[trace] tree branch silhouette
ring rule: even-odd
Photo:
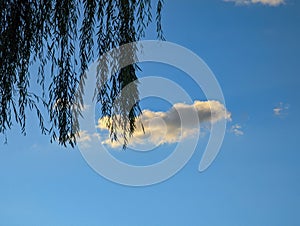
[[[70,145],[74,147],[76,143],[76,137],[79,131],[78,119],[81,110],[77,103],[78,99],[76,92],[80,90],[79,100],[84,91],[83,85],[78,83],[85,77],[85,73],[95,54],[99,57],[108,51],[123,44],[137,41],[145,36],[145,30],[152,21],[152,4],[150,0],[24,0],[0,0],[0,133],[5,134],[7,130],[11,128],[14,122],[20,125],[22,133],[26,135],[26,110],[35,110],[42,133],[50,136],[50,142],[56,141],[63,146]],[[113,120],[108,124],[110,131],[111,138],[117,141],[116,127],[123,128],[124,147],[126,147],[127,137],[133,134],[135,127],[135,117],[141,113],[139,105],[139,97],[136,83],[134,91],[125,96],[126,100],[120,101],[127,106],[113,104],[123,88],[128,84],[136,81],[139,68],[136,64],[130,65],[113,74],[108,80],[108,65],[99,65],[98,81],[101,85],[97,91],[97,100],[101,105],[102,116],[108,116],[112,119],[117,115],[121,115],[122,120]],[[161,24],[161,16],[163,0],[157,0],[155,14],[158,39],[164,39]],[[42,89],[42,94],[30,92],[31,78],[35,79]],[[34,74],[30,69],[33,64],[38,64],[38,71]],[[45,116],[41,106],[47,110]],[[135,57],[134,49],[130,56]],[[47,117],[49,125],[45,123]],[[129,104],[132,108],[128,109]]]

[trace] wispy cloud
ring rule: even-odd
[[[285,0],[224,0],[222,1],[229,2],[233,2],[238,5],[244,5],[255,4],[259,3],[265,5],[274,6],[278,6],[285,3]]]
[[[236,125],[232,125],[230,129],[230,132],[236,135],[237,136],[245,135],[244,134],[244,132],[242,130],[242,126],[239,124],[234,124]]]
[[[282,116],[286,116],[288,114],[289,104],[284,104],[283,102],[279,102],[281,103],[277,104],[277,106],[273,108],[273,111],[274,115],[279,117]]]
[[[137,119],[136,124],[137,126],[132,138],[129,141],[129,146],[134,147],[142,145],[152,145],[156,146],[162,144],[169,143],[169,144],[178,142],[184,139],[186,139],[195,135],[199,129],[201,123],[209,122],[214,123],[222,119],[230,119],[231,115],[219,101],[196,101],[190,105],[182,103],[174,104],[172,108],[165,112],[156,112],[148,110],[144,110],[142,115]],[[195,125],[193,120],[187,122],[183,124],[181,124],[180,114],[188,118],[196,113],[200,123]],[[118,142],[113,142],[108,138],[102,142],[114,148],[122,146],[123,141],[121,140]],[[107,118],[98,119],[98,127],[102,130],[107,130],[106,124]],[[145,127],[143,132],[141,124]]]
[[[82,147],[86,148],[90,148],[89,147],[91,143],[92,139],[96,138],[100,138],[100,135],[97,133],[89,134],[87,131],[83,130],[81,132],[80,130],[78,136],[77,140],[80,144],[81,142]]]

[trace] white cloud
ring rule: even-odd
[[[274,114],[277,116],[279,116],[281,114],[282,108],[276,107],[273,109]]]
[[[289,108],[289,105],[287,104],[282,103],[284,102],[280,102],[274,109],[273,107],[273,112],[275,116],[283,116],[287,115],[288,112],[287,112]]]
[[[81,142],[82,147],[85,148],[89,148],[91,143],[92,143],[92,139],[93,140],[101,137],[100,136],[98,133],[89,134],[87,131],[83,130],[81,132],[80,130],[77,138],[77,140],[80,144]]]
[[[232,125],[230,129],[230,132],[236,134],[234,135],[238,136],[244,135],[244,132],[242,130],[242,126],[239,124],[234,124],[236,125]]]
[[[88,131],[79,131],[78,142],[84,142],[91,141],[91,137],[90,136],[87,132]]]
[[[229,2],[233,2],[238,5],[244,5],[255,4],[259,3],[265,5],[274,6],[278,6],[285,3],[285,0],[224,0],[222,1]]]
[[[210,122],[214,123],[222,119],[230,120],[231,115],[219,101],[196,101],[191,105],[180,103],[174,104],[172,108],[166,112],[156,112],[148,110],[144,110],[142,115],[138,118],[137,117],[136,126],[137,126],[132,138],[129,141],[128,147],[136,147],[144,145],[154,147],[161,144],[170,143],[175,143],[187,138],[195,135],[200,128],[200,123]],[[197,115],[199,120],[199,124],[195,124],[193,120],[187,121],[182,126],[178,111],[181,115],[188,116],[185,118],[190,118],[195,112]],[[113,142],[108,138],[102,142],[112,147],[120,147],[123,143],[121,139],[119,142]],[[102,130],[107,130],[106,124],[107,118],[98,119],[98,127]],[[145,127],[143,132],[141,124]]]

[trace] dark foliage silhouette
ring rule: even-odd
[[[158,38],[163,39],[161,24],[161,13],[163,0],[156,0],[154,10],[152,10],[151,0],[22,0],[0,0],[0,133],[5,134],[7,130],[11,128],[14,122],[20,125],[22,133],[26,134],[26,110],[34,110],[37,115],[42,133],[50,136],[51,142],[57,140],[59,144],[74,146],[79,129],[78,122],[80,115],[80,105],[76,104],[85,88],[78,83],[84,78],[86,69],[91,61],[113,48],[123,44],[140,40],[145,34],[145,30],[153,18],[152,13],[154,11]],[[127,137],[133,133],[136,116],[141,113],[139,106],[139,100],[137,88],[128,96],[125,102],[134,107],[123,106],[113,107],[113,103],[116,97],[125,86],[137,79],[138,65],[130,65],[115,73],[108,80],[106,71],[107,65],[99,65],[100,71],[98,79],[101,85],[97,91],[97,99],[101,105],[102,116],[110,116],[112,121],[108,124],[112,140],[117,140],[116,127],[123,128],[124,146],[126,146]],[[31,81],[37,81],[41,88],[41,93],[30,92]],[[38,71],[29,70],[32,65],[38,65]],[[121,115],[122,120],[112,120],[117,115]],[[80,89],[79,96],[75,95]]]

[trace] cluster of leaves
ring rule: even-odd
[[[51,141],[56,140],[63,146],[69,144],[73,147],[76,143],[76,136],[79,130],[78,119],[80,112],[77,102],[79,82],[84,80],[87,66],[94,58],[95,48],[98,57],[110,50],[121,45],[139,40],[145,35],[145,30],[152,19],[151,0],[16,0],[0,0],[0,133],[4,133],[12,127],[13,118],[25,134],[26,118],[26,109],[35,110],[37,114],[42,133],[50,135]],[[133,133],[135,126],[135,118],[140,113],[138,92],[136,83],[129,94],[122,97],[119,105],[116,100],[123,88],[130,83],[136,81],[138,68],[135,64],[129,65],[110,76],[108,74],[108,65],[102,64],[99,68],[98,78],[101,85],[98,89],[97,98],[101,104],[102,116],[108,116],[112,119],[108,124],[113,141],[117,139],[117,128],[123,128],[124,145],[126,145],[127,137]],[[156,0],[156,22],[158,39],[164,39],[161,27],[161,11],[164,0]],[[41,96],[28,91],[33,75],[43,91]],[[46,107],[50,125],[46,130],[43,116],[41,112],[39,103]],[[35,75],[30,72],[30,66],[34,63],[38,63],[39,68]],[[121,115],[121,120],[113,120],[117,115]],[[134,49],[130,56],[135,57]],[[85,87],[81,87],[81,96]],[[49,85],[44,81],[50,81]]]

